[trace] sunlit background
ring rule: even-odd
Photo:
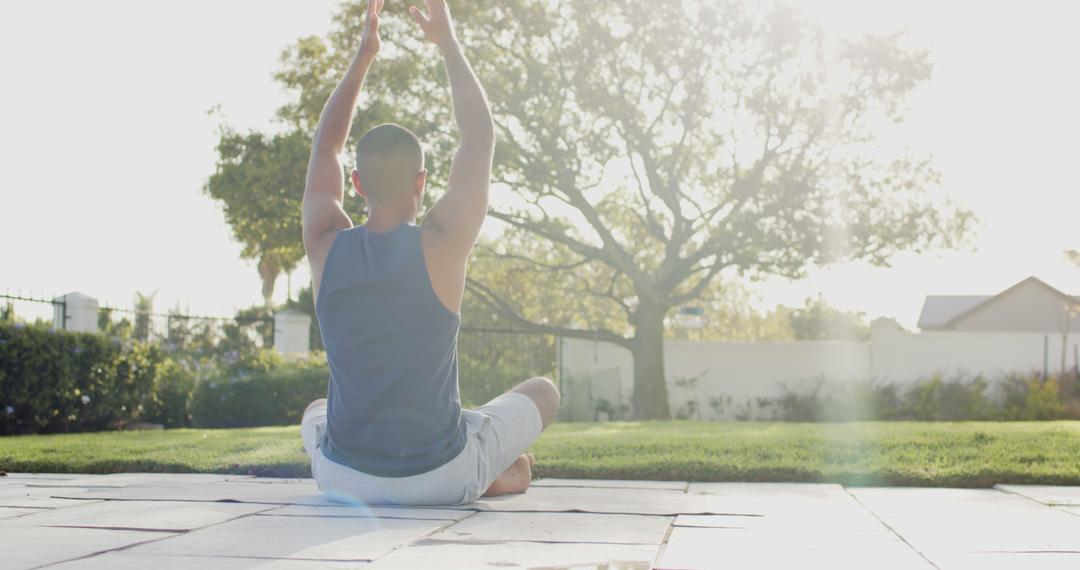
[[[273,130],[272,114],[287,98],[272,78],[281,50],[301,36],[326,34],[337,0],[278,1],[242,0],[165,3],[109,0],[5,3],[0,9],[0,189],[0,288],[49,295],[81,290],[113,306],[130,306],[134,291],[158,291],[155,306],[224,315],[260,302],[260,281],[253,263],[243,262],[218,205],[201,191],[214,166],[218,126],[224,121],[239,129]],[[1080,75],[1074,72],[1080,41],[1075,31],[1080,5],[1053,1],[1017,3],[823,0],[798,4],[835,35],[907,29],[911,45],[931,49],[934,78],[917,91],[905,124],[882,136],[887,142],[934,154],[946,194],[978,215],[975,250],[895,257],[891,269],[852,263],[814,271],[802,281],[775,280],[751,285],[758,308],[798,304],[819,293],[834,307],[893,317],[911,329],[927,294],[994,294],[1032,274],[1069,293],[1080,293],[1080,269],[1065,261],[1062,250],[1080,248],[1080,185],[1075,177],[1076,134],[1080,129]],[[293,293],[310,280],[305,263],[290,278]],[[284,301],[289,285],[281,278],[275,297]]]

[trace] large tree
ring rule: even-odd
[[[300,234],[301,225],[298,212],[311,140],[295,130],[272,135],[255,132],[241,134],[223,126],[220,133],[217,166],[204,187],[205,193],[221,203],[226,218],[236,239],[242,244],[241,258],[255,260],[262,284],[262,294],[265,306],[270,308],[276,280],[281,273],[292,271],[304,255]]]
[[[931,75],[926,53],[904,49],[902,36],[873,37],[847,42],[832,40],[789,8],[750,9],[742,2],[612,1],[587,3],[512,2],[475,19],[477,45],[487,53],[479,67],[494,100],[501,133],[497,178],[523,198],[516,206],[496,208],[492,215],[570,259],[561,274],[572,293],[593,296],[624,312],[625,326],[588,333],[632,349],[635,363],[635,415],[640,418],[668,418],[662,346],[665,318],[671,309],[696,300],[726,269],[745,274],[799,277],[811,266],[856,258],[883,265],[895,252],[953,245],[964,235],[971,217],[931,194],[937,176],[926,157],[887,153],[877,142],[880,126],[901,119],[909,93]],[[574,335],[581,333],[536,325],[537,313],[529,315],[503,298],[505,292],[474,281],[471,290],[508,313],[517,313],[519,325]],[[550,255],[523,259],[508,247],[494,254],[550,272]],[[584,277],[589,286],[573,284]]]
[[[934,193],[937,180],[930,159],[880,145],[880,129],[902,119],[907,98],[932,73],[926,52],[905,48],[903,35],[841,40],[827,35],[792,9],[724,0],[474,0],[455,7],[463,41],[490,96],[499,131],[495,175],[497,183],[491,215],[503,223],[502,237],[477,249],[476,269],[468,290],[510,324],[531,330],[610,341],[634,351],[634,414],[640,418],[669,418],[662,347],[667,314],[710,290],[721,276],[802,276],[808,268],[842,260],[863,260],[884,266],[895,252],[954,246],[967,233],[971,216]],[[388,5],[384,19],[388,50],[373,71],[354,126],[360,132],[389,117],[414,129],[430,146],[431,185],[438,190],[454,136],[443,70],[434,54],[406,28],[404,5]],[[310,133],[322,105],[359,41],[363,9],[358,2],[346,3],[327,38],[305,38],[287,51],[278,78],[295,96],[278,116],[298,133]]]

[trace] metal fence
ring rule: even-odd
[[[38,323],[52,325],[57,322],[66,322],[66,304],[63,300],[46,298],[40,293],[5,292],[0,294],[0,321],[15,321],[27,323]]]
[[[179,312],[158,313],[107,306],[99,308],[99,330],[112,336],[127,336],[139,340],[164,343],[179,349],[217,346],[220,342],[244,343],[267,349],[274,345],[274,320],[272,316],[243,316],[227,317],[192,315]]]
[[[274,343],[274,318],[269,315],[258,315],[227,317],[192,315],[176,311],[165,313],[107,306],[99,306],[97,320],[98,330],[111,336],[132,338],[145,341],[167,343],[179,348],[193,344],[213,347],[223,341],[239,343],[244,342],[260,347],[272,347]],[[0,294],[0,321],[11,321],[33,324],[49,325],[55,328],[66,328],[69,319],[67,303],[63,297],[46,298],[44,294],[29,294],[5,292]]]
[[[556,379],[558,366],[558,336],[520,330],[462,326],[458,341],[459,371],[463,401],[469,405],[479,405],[497,396],[527,378],[541,376]],[[160,313],[108,306],[99,306],[96,329],[110,336],[162,343],[174,349],[211,351],[226,346],[251,345],[268,348],[274,346],[275,326],[273,316],[256,314],[225,317],[189,315],[178,311]],[[0,293],[0,319],[53,326],[67,322],[67,304],[61,296],[49,299],[42,295]],[[312,335],[312,349],[322,348],[318,335]]]
[[[558,366],[558,338],[554,335],[509,329],[461,327],[458,344],[459,376],[463,402],[467,405],[480,405],[504,392],[527,378],[541,376],[555,379]]]

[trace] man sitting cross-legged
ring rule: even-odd
[[[344,179],[340,160],[364,78],[380,47],[378,22],[383,0],[370,0],[360,49],[324,108],[314,139],[303,202],[304,243],[312,270],[317,315],[331,372],[328,398],[311,403],[304,415],[301,434],[320,490],[335,499],[373,504],[437,505],[470,503],[481,496],[524,492],[530,485],[532,458],[524,452],[556,415],[560,396],[550,379],[533,378],[476,410],[461,410],[457,374],[457,341],[467,259],[486,215],[494,142],[494,127],[486,97],[457,42],[444,0],[427,0],[427,15],[414,7],[409,10],[427,39],[439,46],[448,72],[461,142],[450,168],[448,189],[418,227],[415,223],[425,188],[424,154],[415,135],[398,125],[381,125],[366,133],[358,143],[352,183],[368,205],[368,222],[355,228],[342,208]]]

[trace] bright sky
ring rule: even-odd
[[[260,301],[259,282],[254,265],[244,262],[217,205],[200,192],[214,165],[217,120],[206,112],[219,104],[228,122],[240,128],[268,128],[274,111],[286,98],[271,78],[281,50],[300,36],[327,32],[336,0],[200,0],[178,3],[115,0],[67,1],[6,3],[0,10],[0,245],[0,290],[57,294],[78,290],[117,306],[130,306],[134,291],[158,291],[157,307],[163,310],[178,303],[200,314],[227,314]],[[1080,128],[1080,76],[1074,71],[1080,38],[1074,31],[1080,5],[1049,0],[1019,3],[858,0],[819,0],[798,2],[838,34],[909,29],[913,44],[931,48],[936,66],[933,80],[916,95],[906,127],[889,136],[936,155],[945,191],[979,215],[978,251],[899,257],[889,270],[852,264],[817,272],[799,283],[775,281],[756,285],[763,308],[779,303],[796,304],[820,292],[835,306],[893,317],[913,327],[925,294],[991,294],[1033,274],[1068,292],[1080,295],[1080,270],[1065,263],[1061,250],[1080,247],[1080,185],[1074,176]],[[305,267],[293,276],[294,291],[309,278]],[[285,279],[280,280],[277,297],[285,299]]]

